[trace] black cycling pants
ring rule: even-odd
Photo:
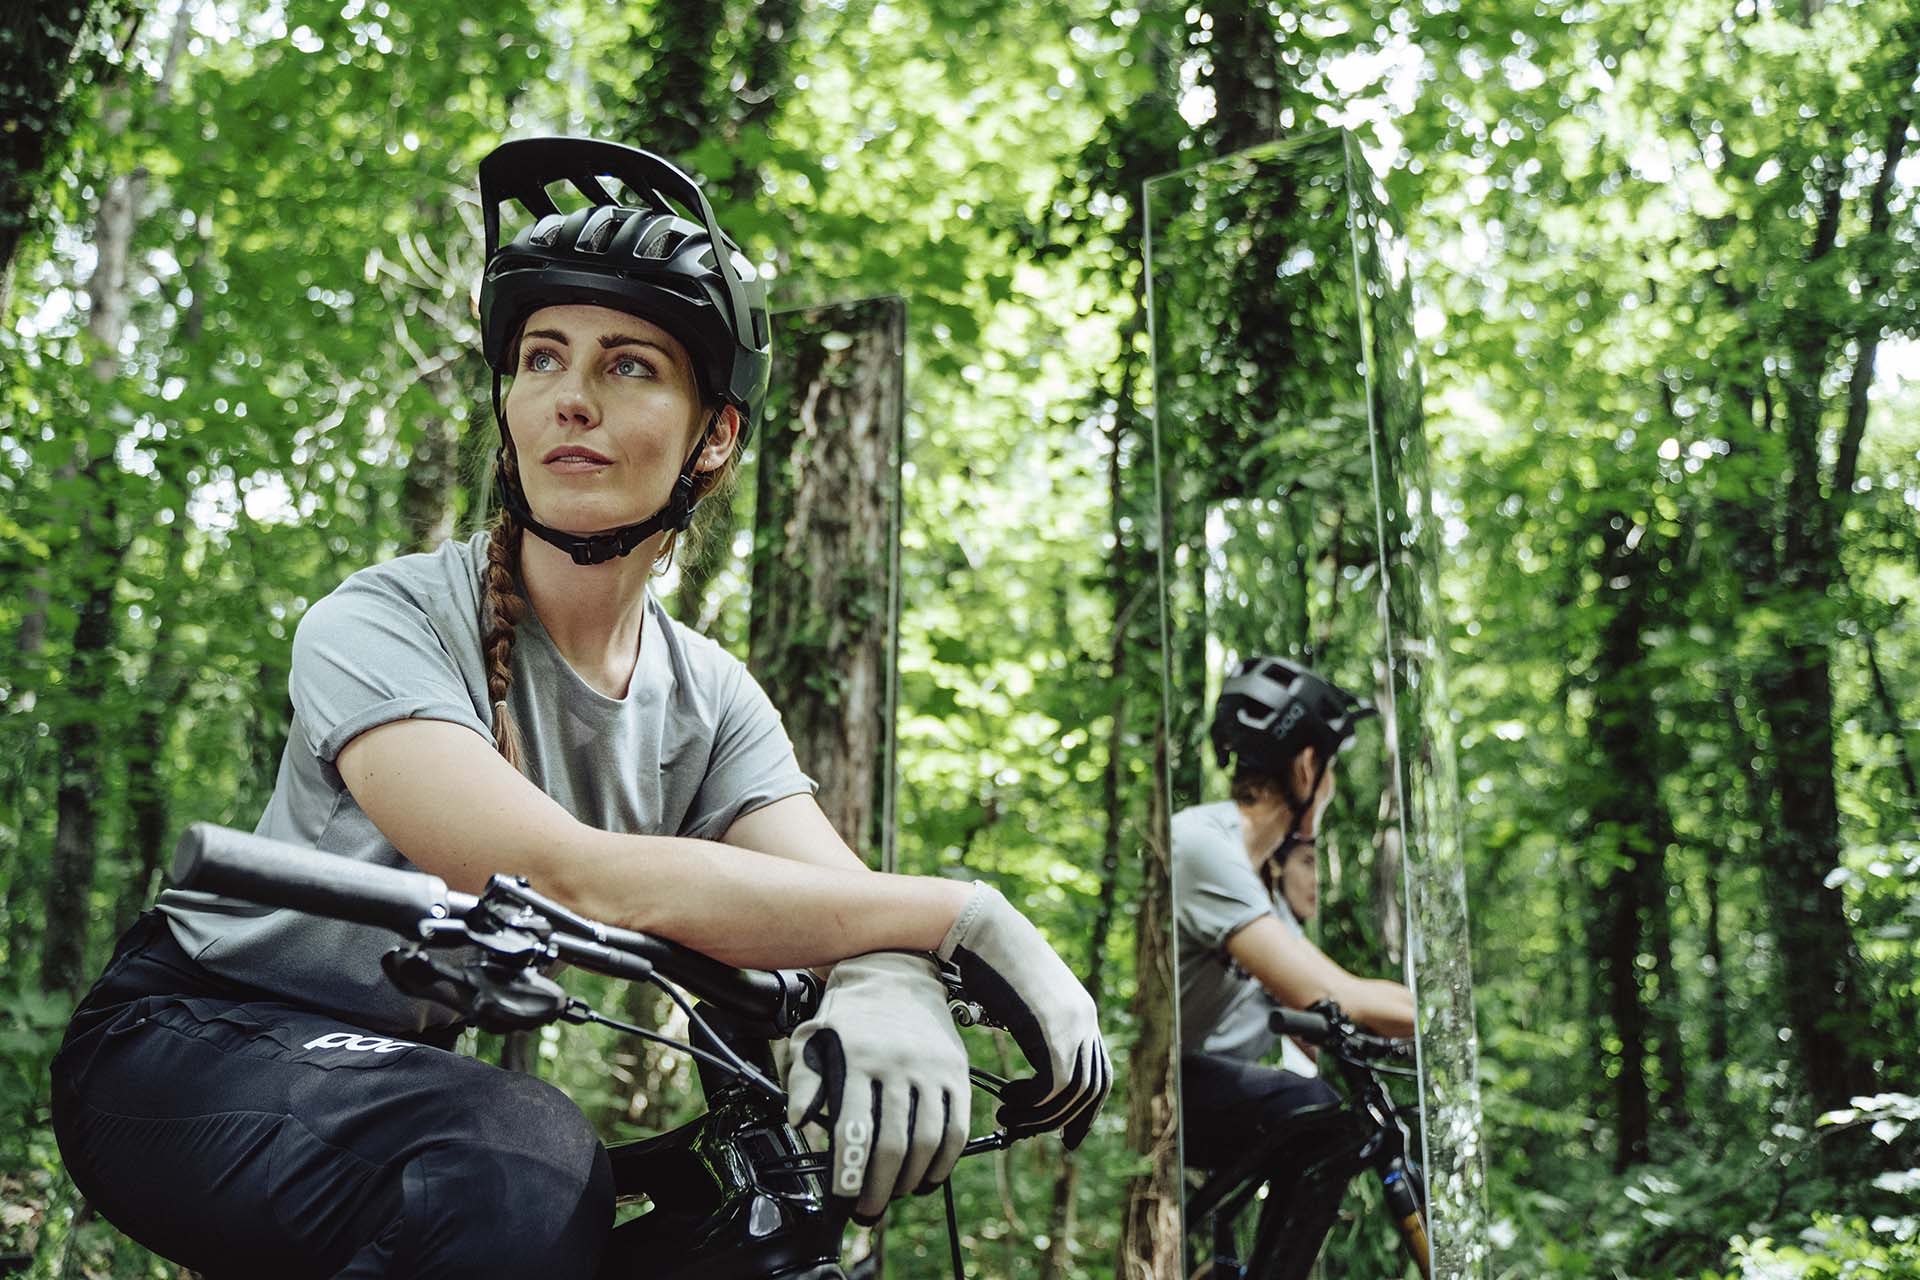
[[[1259,1136],[1276,1128],[1289,1117],[1310,1108],[1339,1106],[1340,1096],[1323,1080],[1220,1055],[1188,1054],[1181,1061],[1182,1135],[1185,1163],[1198,1168],[1218,1168],[1245,1154]]]
[[[553,1086],[430,1045],[389,1037],[218,979],[193,962],[176,944],[163,918],[149,912],[123,937],[106,972],[78,1008],[53,1067],[53,1120],[62,1156],[77,1186],[111,1223],[152,1251],[213,1277],[591,1277],[612,1221],[613,1193],[607,1154],[579,1109]]]
[[[1340,1107],[1339,1094],[1323,1080],[1219,1055],[1187,1054],[1181,1059],[1182,1141],[1186,1165],[1214,1171],[1242,1160],[1264,1144],[1271,1144],[1271,1161],[1254,1171],[1268,1180],[1272,1191],[1262,1211],[1285,1215],[1289,1233],[1284,1245],[1305,1273],[1334,1219],[1345,1190],[1345,1177],[1307,1177],[1307,1170],[1343,1147],[1351,1128]],[[1322,1122],[1306,1121],[1304,1112],[1319,1112]],[[1277,1140],[1283,1126],[1289,1136],[1283,1144]]]

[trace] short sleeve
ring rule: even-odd
[[[356,736],[383,723],[405,719],[435,719],[465,725],[485,737],[490,736],[453,658],[425,612],[390,585],[352,579],[310,608],[296,629],[288,688],[299,728],[312,755],[331,768],[340,750]]]
[[[738,818],[788,796],[815,793],[818,785],[801,770],[779,714],[752,675],[737,660],[728,659],[726,684],[707,767],[682,827],[681,835],[719,840]]]
[[[1248,861],[1244,847],[1216,825],[1191,812],[1177,817],[1173,832],[1175,867],[1175,917],[1182,933],[1210,951],[1223,951],[1232,935],[1259,918],[1273,912],[1271,899]]]

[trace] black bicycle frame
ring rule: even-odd
[[[1203,1237],[1213,1251],[1210,1280],[1304,1280],[1317,1258],[1285,1250],[1288,1241],[1323,1239],[1338,1213],[1340,1200],[1353,1177],[1372,1169],[1380,1177],[1388,1208],[1423,1276],[1431,1272],[1425,1225],[1425,1193],[1408,1158],[1398,1110],[1373,1063],[1364,1057],[1342,1053],[1338,1028],[1344,1024],[1336,1008],[1329,1019],[1335,1030],[1322,1058],[1336,1063],[1347,1086],[1345,1103],[1304,1109],[1289,1116],[1243,1156],[1209,1176],[1186,1201],[1189,1274],[1194,1269],[1193,1244]],[[1250,1259],[1239,1258],[1231,1225],[1251,1208],[1263,1184],[1268,1192],[1261,1205]]]

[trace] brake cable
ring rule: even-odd
[[[963,1263],[959,1246],[957,1219],[953,1189],[950,1178],[942,1183],[944,1196],[946,1217],[949,1232],[950,1254],[955,1280],[965,1280]]]
[[[731,1073],[740,1071],[739,1059],[730,1060],[700,1047],[653,1030],[607,1016],[576,999],[571,1001],[562,1016],[568,1021],[576,1023],[595,1023],[659,1044]],[[741,1077],[758,1090],[764,1093],[773,1101],[783,1101],[785,1095],[770,1085],[762,1075],[748,1067],[750,1074]],[[725,1042],[710,1036],[725,1049]]]

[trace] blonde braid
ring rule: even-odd
[[[482,646],[486,661],[488,694],[492,707],[496,750],[515,768],[524,772],[522,738],[508,708],[508,694],[512,678],[512,653],[515,629],[525,615],[526,601],[516,585],[514,569],[518,562],[524,530],[504,505],[497,513],[489,529],[487,560],[481,606]],[[515,465],[509,454],[505,467],[512,470]]]

